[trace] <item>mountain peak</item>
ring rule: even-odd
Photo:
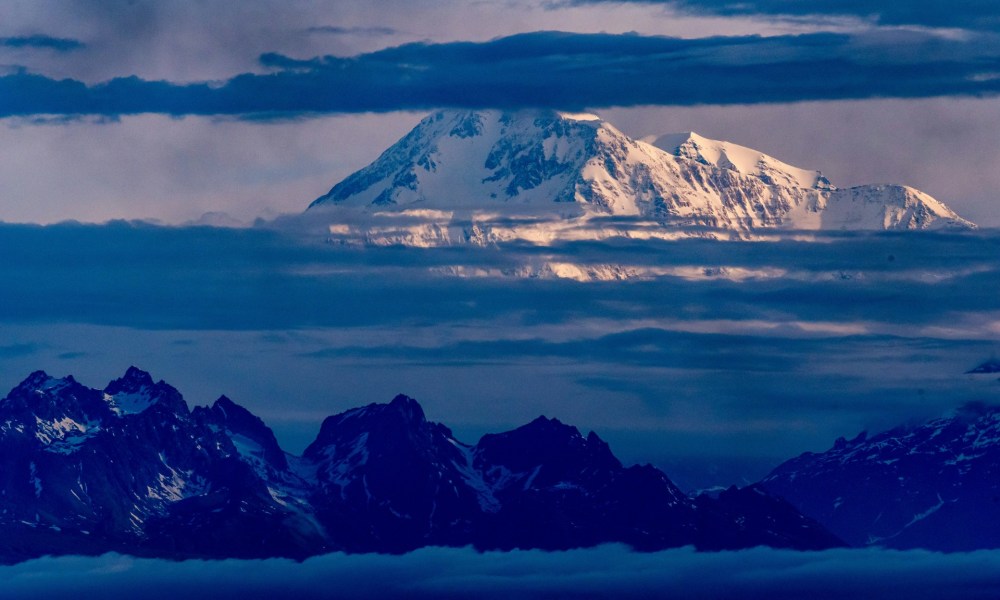
[[[177,390],[162,381],[155,383],[150,373],[131,365],[122,377],[111,381],[104,389],[104,399],[113,413],[119,416],[140,413],[154,405],[163,405],[166,410],[179,414],[187,415],[188,411],[187,405]]]
[[[55,379],[43,370],[36,370],[30,374],[15,387],[15,389],[39,389],[45,385],[48,382]]]
[[[693,131],[670,133],[654,137],[646,138],[645,139],[651,140],[651,144],[674,155],[681,147],[687,145],[700,145],[699,142],[708,141],[707,139]]]
[[[112,381],[108,385],[104,391],[112,396],[119,393],[132,393],[137,392],[145,387],[150,387],[155,385],[150,373],[131,365],[122,377]]]
[[[373,442],[383,440],[393,445],[405,439],[423,438],[437,431],[450,438],[450,432],[444,426],[427,421],[422,408],[416,400],[403,394],[398,394],[388,403],[374,403],[358,408],[351,409],[328,417],[323,420],[316,438],[305,451],[305,456],[316,456],[327,448],[342,445],[345,440],[357,440],[361,435]]]
[[[794,188],[830,190],[836,189],[820,172],[796,167],[754,149],[726,141],[711,139],[693,132],[663,135],[654,141],[653,145],[679,158],[690,160],[703,164],[757,178],[770,185]]]
[[[311,204],[310,208],[325,206],[373,207],[378,210],[414,208],[485,209],[512,203],[521,207],[564,202],[574,205],[599,203],[608,199],[594,197],[592,185],[580,177],[586,165],[625,143],[635,144],[596,115],[536,109],[506,111],[492,110],[440,110],[423,119],[413,130],[384,152],[375,162],[345,179]]]
[[[579,430],[575,427],[571,425],[565,424],[556,418],[549,418],[543,415],[541,415],[520,428],[526,430],[552,432],[558,432],[573,436],[580,436]]]
[[[817,170],[795,167],[760,151],[728,141],[714,140],[691,131],[661,136],[651,144],[632,139],[596,115],[535,109],[505,110],[441,110],[430,115],[371,164],[347,177],[309,205],[312,215],[327,218],[345,210],[361,211],[330,226],[331,235],[348,237],[344,242],[432,246],[458,243],[489,244],[512,239],[551,244],[564,231],[572,231],[575,239],[627,235],[633,220],[646,236],[660,228],[691,228],[700,236],[707,227],[747,235],[756,229],[779,228],[800,230],[969,228],[973,225],[927,194],[899,185],[873,185],[839,189]],[[594,217],[616,217],[617,229],[587,225]],[[413,225],[387,221],[400,215],[418,221]],[[524,223],[510,224],[510,217],[531,217]],[[579,227],[566,227],[570,219]]]
[[[227,431],[235,443],[237,450],[251,462],[255,461],[254,457],[262,459],[277,469],[287,469],[288,465],[287,459],[271,429],[266,425],[262,419],[224,395],[221,395],[210,408],[202,407],[195,408],[192,414],[196,419],[209,423]]]
[[[147,381],[152,382],[152,378],[150,373],[131,364],[127,369],[124,375],[124,379],[128,380]]]
[[[426,421],[425,415],[421,406],[417,400],[403,394],[398,394],[393,399],[388,406],[400,412],[409,420],[419,422]]]
[[[11,395],[19,392],[24,393],[33,392],[39,395],[54,395],[64,388],[74,385],[79,386],[75,379],[70,375],[60,378],[54,377],[42,370],[37,370],[31,374],[21,382],[12,390]]]
[[[35,371],[0,401],[0,408],[8,430],[12,428],[24,435],[33,437],[42,445],[65,450],[64,441],[90,434],[110,413],[100,394],[80,384],[71,376],[55,378],[42,371]]]
[[[481,456],[498,464],[502,464],[514,471],[529,471],[540,462],[546,462],[555,467],[555,472],[586,468],[620,468],[621,464],[612,454],[608,445],[593,432],[585,438],[575,426],[565,424],[558,420],[541,416],[527,424],[505,433],[484,435],[477,445]]]
[[[212,405],[212,410],[220,412],[223,416],[227,416],[234,411],[245,410],[244,408],[237,404],[225,395],[221,395]]]

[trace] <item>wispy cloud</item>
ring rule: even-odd
[[[241,74],[219,85],[205,83],[185,84],[125,77],[94,85],[23,72],[0,77],[0,116],[43,114],[258,114],[387,111],[445,106],[478,107],[548,106],[570,109],[613,106],[757,103],[880,97],[974,96],[1000,93],[1000,80],[982,75],[1000,70],[1000,38],[987,32],[962,39],[947,39],[927,33],[907,31],[877,31],[851,35],[821,33],[792,36],[762,37],[756,36],[685,39],[628,35],[539,32],[516,35],[487,42],[415,43],[346,58],[329,56],[303,60],[272,53],[261,56],[262,65],[275,69],[271,74]]]
[[[660,4],[685,12],[701,15],[786,17],[853,17],[874,22],[881,25],[915,25],[932,28],[954,28],[984,30],[997,30],[1000,26],[1000,8],[994,0],[967,0],[957,4],[949,0],[911,0],[904,2],[892,0],[643,0],[571,0],[559,4],[629,3]]]
[[[0,47],[13,48],[29,48],[53,50],[59,52],[68,52],[84,48],[86,45],[82,42],[78,40],[69,38],[61,38],[40,34],[26,36],[0,37]]]
[[[397,29],[383,26],[341,26],[327,25],[325,26],[319,26],[309,27],[306,31],[313,34],[344,35],[375,36],[385,36],[394,35],[400,33]]]

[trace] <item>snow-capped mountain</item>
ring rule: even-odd
[[[326,418],[314,443],[299,457],[284,453],[264,422],[227,398],[191,411],[176,389],[134,367],[103,390],[90,389],[73,380],[35,372],[0,401],[0,561],[11,562],[45,554],[84,554],[114,551],[161,557],[304,557],[332,550],[400,552],[428,545],[474,545],[481,548],[568,548],[618,541],[649,550],[692,544],[704,549],[741,548],[758,545],[807,549],[841,546],[840,540],[781,500],[758,491],[735,490],[726,497],[689,499],[653,466],[624,467],[595,433],[584,436],[575,428],[545,417],[507,433],[486,436],[474,447],[456,440],[447,426],[427,421],[418,402],[405,396]]]
[[[486,244],[517,240],[541,244],[578,239],[600,239],[617,236],[670,238],[690,234],[751,237],[754,231],[780,229],[809,230],[875,230],[965,228],[974,226],[937,200],[913,188],[899,185],[870,185],[838,189],[818,172],[794,167],[755,150],[689,133],[663,136],[652,144],[632,139],[595,115],[534,111],[483,111],[444,111],[431,114],[371,164],[346,178],[311,204],[308,213],[323,213],[333,237],[379,245],[396,244],[429,246],[461,243]]]
[[[831,449],[820,454],[806,453],[777,467],[760,483],[765,489],[782,497],[853,545],[873,544],[897,548],[925,548],[949,552],[1000,547],[1000,407],[969,405],[952,415],[909,426],[898,427],[871,437],[863,432],[852,440],[838,439]]]

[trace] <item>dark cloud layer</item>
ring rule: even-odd
[[[172,599],[179,597],[237,599],[291,597],[309,600],[316,598],[642,598],[681,597],[695,599],[724,598],[769,599],[905,598],[912,600],[960,598],[964,600],[994,599],[1000,591],[1000,555],[995,551],[942,555],[924,551],[840,550],[821,552],[779,551],[761,548],[738,552],[697,553],[687,548],[640,555],[617,545],[564,552],[520,551],[481,554],[469,549],[427,548],[403,556],[331,554],[299,563],[283,560],[247,561],[190,561],[175,563],[118,556],[46,558],[11,567],[0,567],[5,594],[22,599],[62,597]]]
[[[1000,8],[994,0],[966,0],[957,3],[949,0],[909,0],[902,2],[895,0],[672,0],[573,0],[570,4],[592,4],[602,2],[633,2],[649,4],[663,4],[688,12],[701,15],[789,17],[793,18],[831,16],[870,19],[881,25],[916,25],[935,28],[954,28],[994,30],[1000,28]]]
[[[1000,37],[984,32],[956,40],[918,32],[875,31],[853,35],[823,33],[770,37],[716,37],[691,40],[633,35],[539,32],[515,35],[486,42],[416,43],[346,58],[329,56],[305,60],[265,53],[260,61],[275,71],[269,74],[241,74],[217,86],[205,83],[183,84],[126,77],[91,86],[71,79],[57,80],[23,71],[0,78],[0,116],[43,114],[268,114],[385,111],[445,106],[492,107],[546,106],[572,109],[613,106],[761,103],[824,99],[989,95],[1000,92]]]
[[[81,49],[85,47],[84,43],[76,39],[52,37],[47,35],[38,34],[29,36],[0,37],[0,47],[13,48],[33,48],[53,50],[59,52],[67,52]]]
[[[324,245],[321,238],[298,231],[286,233],[271,229],[174,228],[119,222],[106,225],[0,226],[0,277],[12,292],[0,296],[0,318],[7,321],[58,320],[152,328],[253,330],[312,327],[356,327],[406,324],[415,320],[496,318],[505,315],[527,325],[568,322],[597,315],[611,319],[720,320],[883,322],[904,326],[953,325],[964,314],[1000,311],[995,291],[1000,285],[1000,237],[991,231],[963,234],[828,234],[821,243],[793,241],[721,243],[709,240],[576,242],[549,247],[509,244],[502,248],[354,248]],[[464,278],[429,275],[427,269],[461,266],[506,270],[539,261],[666,267],[776,269],[793,275],[738,281],[716,276],[693,280],[670,276],[647,280],[580,283],[566,280]],[[645,338],[636,345],[669,343]],[[630,341],[606,338],[611,346]],[[650,329],[641,336],[659,335]]]
[[[0,377],[10,388],[38,367],[82,376],[139,363],[204,403],[224,392],[306,443],[326,414],[407,393],[425,402],[429,415],[454,427],[461,440],[474,441],[481,433],[515,427],[543,413],[598,432],[627,463],[694,454],[782,457],[827,447],[835,437],[891,426],[910,418],[935,415],[970,400],[996,401],[996,378],[976,379],[962,374],[1000,348],[1000,235],[991,230],[957,234],[828,234],[816,242],[617,241],[568,243],[544,248],[518,244],[498,248],[353,248],[330,244],[304,230],[173,228],[119,222],[106,225],[0,226],[1,327],[8,335],[0,349]],[[503,271],[547,261],[631,265],[714,273],[717,268],[772,269],[773,275],[736,281],[715,275],[604,282],[525,278],[461,278],[434,271],[455,266]]]

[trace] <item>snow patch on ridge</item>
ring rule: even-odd
[[[156,399],[152,396],[147,388],[143,388],[139,393],[126,393],[124,392],[112,395],[105,393],[104,398],[112,412],[119,416],[141,413],[157,402]]]
[[[496,487],[487,483],[482,472],[474,467],[475,457],[471,448],[449,437],[448,441],[463,455],[464,462],[456,462],[452,463],[465,482],[475,493],[480,507],[485,513],[498,513],[502,505],[495,495]]]

